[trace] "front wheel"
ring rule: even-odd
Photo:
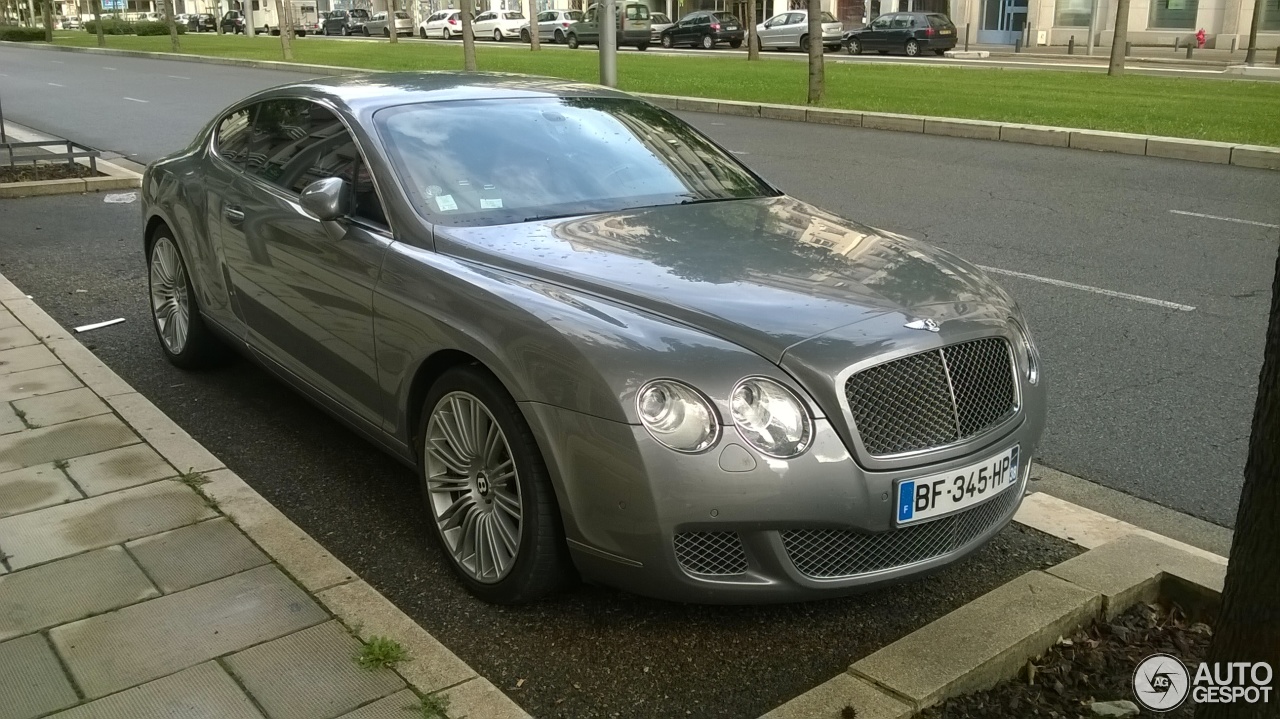
[[[427,34],[425,29],[420,27],[419,32],[420,39],[425,40],[427,39]]]
[[[716,44],[715,39],[710,35],[704,35],[700,42],[700,46],[704,49],[709,50],[714,48]]]
[[[742,44],[742,40],[732,40],[728,43],[732,49],[736,49],[740,48]]]
[[[799,42],[799,49],[803,52],[808,52],[810,45],[809,41],[809,37],[807,36],[802,36]]]
[[[647,50],[649,43],[640,43],[636,45],[637,50],[643,52]]]
[[[567,44],[570,49],[577,49],[579,46],[579,42],[577,37],[575,33],[570,33],[567,38]]]
[[[422,486],[430,523],[456,574],[471,593],[487,601],[505,604],[523,603],[541,598],[563,585],[569,574],[569,561],[550,477],[530,429],[514,400],[492,375],[478,366],[462,366],[446,371],[432,387],[423,406],[425,421],[416,445],[421,462]]]
[[[505,39],[500,30],[495,29],[493,35],[493,40],[496,42],[501,42]]]
[[[860,41],[856,39],[850,39],[847,48],[848,55],[861,55],[863,51]]]
[[[362,33],[364,37],[370,37],[370,33],[367,27],[362,29]]]
[[[448,28],[441,30],[443,40],[450,40],[451,38]]]
[[[383,34],[385,38],[390,38],[391,34],[389,29],[384,29]]]
[[[521,30],[520,38],[522,42],[527,43],[531,43],[531,37],[530,33],[526,30]]]
[[[917,57],[920,53],[920,48],[919,43],[913,39],[907,41],[904,48],[907,56],[912,57]]]
[[[674,45],[672,37],[669,35],[662,35],[660,41],[661,44],[664,49],[671,49]]]
[[[166,226],[156,232],[148,257],[148,277],[151,312],[155,329],[163,352],[170,363],[185,369],[192,369],[212,365],[224,357],[224,348],[202,320],[186,267],[173,235]]]

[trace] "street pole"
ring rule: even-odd
[[[1120,76],[1124,74],[1125,66],[1125,50],[1127,39],[1127,30],[1130,0],[1117,0],[1117,13],[1111,50],[1108,72],[1109,76]]]
[[[617,11],[615,0],[604,0],[600,7],[601,12],[599,37],[600,41],[599,49],[600,59],[600,83],[608,87],[617,87],[616,61],[617,57]]]
[[[1250,30],[1248,47],[1245,60],[1246,64],[1251,66],[1256,64],[1257,46],[1257,36],[1258,30],[1261,20],[1262,11],[1264,0],[1255,0],[1251,26]]]
[[[1100,1],[1098,0],[1092,0],[1091,13],[1089,23],[1087,47],[1087,56],[1093,56],[1095,44],[1095,39],[1097,32],[1097,19]]]
[[[251,38],[256,36],[256,33],[253,22],[253,16],[252,3],[256,0],[241,0],[242,12],[244,19],[246,36]]]

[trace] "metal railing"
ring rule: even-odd
[[[64,160],[68,166],[76,165],[78,159],[87,159],[91,172],[98,173],[97,160],[100,156],[100,152],[68,140],[55,139],[24,142],[10,142],[5,130],[3,108],[0,104],[0,167],[14,167],[20,164],[28,164],[37,165],[41,163],[50,164],[59,163]],[[39,148],[44,152],[16,154],[14,150]],[[48,148],[64,147],[66,151],[58,152]]]

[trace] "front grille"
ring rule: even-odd
[[[1003,421],[1016,411],[1014,371],[1007,341],[1002,338],[984,338],[921,353],[871,367],[848,377],[845,388],[846,399],[857,430],[867,451],[874,456],[883,456],[949,445],[978,435]]]
[[[735,575],[745,573],[748,566],[744,549],[737,533],[730,531],[720,532],[683,532],[675,535],[674,544],[677,559],[681,567],[690,574],[707,575]]]
[[[973,508],[926,523],[879,533],[870,534],[849,530],[788,530],[781,533],[783,543],[789,557],[798,570],[808,577],[826,579],[849,577],[914,564],[958,550],[974,540],[1009,514],[1021,494],[1019,485],[995,498]]]

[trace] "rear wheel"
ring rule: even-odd
[[[650,43],[640,43],[636,45],[637,50],[642,52],[646,51]]]
[[[155,232],[148,256],[148,272],[150,304],[154,327],[166,358],[175,366],[190,369],[208,366],[225,357],[225,348],[203,322],[186,267],[173,235],[167,227],[162,227]]]
[[[742,40],[732,40],[728,43],[732,49],[736,49],[740,48],[742,44]]]
[[[496,28],[493,33],[493,40],[496,42],[503,42],[504,38],[500,30]]]
[[[451,36],[449,30],[446,28],[442,30],[442,40],[450,40]]]
[[[802,52],[808,52],[809,48],[809,37],[806,35],[801,37],[799,43],[799,47]]]
[[[859,40],[855,38],[850,38],[847,48],[848,55],[862,55],[863,49]]]
[[[420,27],[419,32],[420,39],[425,40],[427,39],[427,34],[425,28],[421,28]]]
[[[522,42],[531,43],[531,36],[528,30],[524,30],[522,29],[520,34],[520,38]]]
[[[945,49],[935,49],[934,51],[937,56],[944,56],[946,51]]]
[[[430,390],[424,404],[424,426],[417,440],[424,496],[431,526],[460,580],[474,594],[487,601],[511,604],[533,601],[561,587],[569,575],[569,560],[549,474],[528,424],[511,396],[491,374],[476,366],[463,366],[446,371]]]
[[[567,44],[570,49],[577,49],[579,46],[579,42],[576,33],[569,33],[567,37]]]
[[[714,48],[716,44],[714,37],[708,34],[709,35],[705,35],[701,38],[700,45],[703,49],[709,50]]]
[[[367,27],[366,27],[362,29],[363,36],[367,37],[371,36]]]
[[[384,28],[383,33],[384,37],[389,38],[391,34],[389,29],[388,28]]]
[[[553,39],[556,44],[562,44],[565,42],[565,38],[564,34],[560,30],[556,30],[554,34]]]
[[[920,48],[919,44],[916,40],[912,39],[906,42],[905,47],[905,52],[907,56],[914,57],[918,56],[920,53]]]
[[[671,36],[665,34],[661,36],[660,42],[663,48],[670,49],[673,47],[673,41]]]

